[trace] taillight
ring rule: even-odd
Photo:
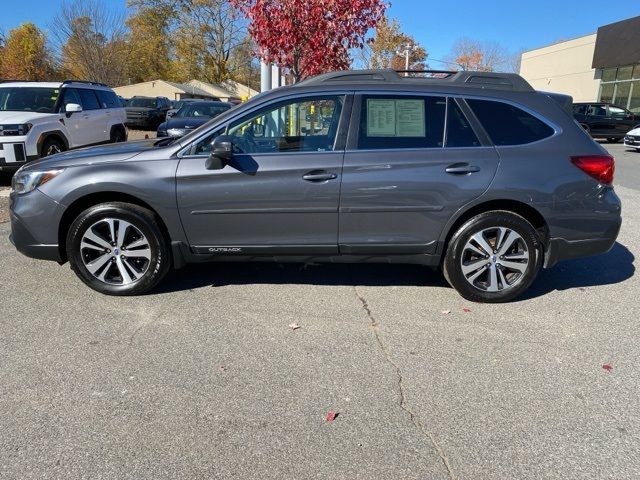
[[[614,178],[615,164],[614,156],[606,155],[589,155],[587,156],[575,156],[571,157],[571,162],[576,166],[593,178],[599,182],[605,184],[611,184]]]

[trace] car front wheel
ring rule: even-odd
[[[90,207],[79,215],[72,224],[68,232],[66,245],[68,258],[72,269],[83,282],[96,291],[111,295],[133,295],[145,293],[158,284],[170,269],[170,252],[165,239],[155,219],[153,212],[139,206],[120,202],[111,202]]]
[[[475,216],[462,225],[455,233],[450,242],[443,263],[443,272],[448,282],[467,300],[488,303],[497,303],[510,301],[522,294],[534,282],[542,263],[542,247],[536,231],[530,223],[519,215],[505,211],[492,211]]]

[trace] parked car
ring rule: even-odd
[[[12,81],[0,83],[0,171],[15,171],[26,162],[67,150],[101,143],[126,141],[127,135],[125,110],[119,104],[116,94],[105,85],[98,83],[67,80],[63,82],[26,82]]]
[[[169,99],[165,97],[149,97],[135,96],[128,100],[126,107],[127,125],[131,128],[156,130],[166,117],[166,113],[170,108],[171,105]]]
[[[176,114],[158,127],[157,133],[157,137],[173,137],[178,138],[184,136],[192,130],[202,125],[233,107],[230,103],[215,101],[197,101],[185,103]]]
[[[171,109],[167,111],[166,119],[173,117],[177,113],[180,108],[182,108],[185,104],[193,102],[201,101],[204,99],[190,98],[187,98],[176,101],[174,101]],[[220,101],[220,98],[211,98],[207,101]]]
[[[350,262],[413,263],[442,268],[449,283],[469,301],[506,302],[525,292],[542,267],[550,268],[559,261],[607,252],[615,243],[621,223],[621,204],[613,188],[614,159],[572,119],[570,97],[537,92],[517,74],[451,72],[444,78],[406,78],[390,70],[334,72],[270,91],[226,112],[178,141],[166,138],[61,154],[23,167],[14,178],[11,199],[11,240],[19,251],[30,257],[67,262],[82,281],[99,292],[115,295],[142,294],[157,285],[170,268],[203,261]]]
[[[623,139],[627,133],[640,122],[640,117],[634,115],[631,111],[619,106],[606,103],[575,103],[573,106],[574,117],[593,138],[597,138],[605,139],[610,142],[615,143]]]
[[[624,145],[628,147],[635,148],[640,153],[640,125],[628,132],[624,139]]]

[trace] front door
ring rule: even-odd
[[[457,210],[486,190],[495,174],[498,164],[498,156],[495,148],[482,141],[463,113],[465,106],[453,99],[436,96],[373,94],[355,98],[354,109],[359,110],[359,123],[352,126],[345,158],[341,196],[339,231],[340,252],[344,254],[434,254],[442,228]],[[445,117],[447,126],[445,137]]]
[[[195,142],[180,161],[177,172],[177,201],[185,232],[192,249],[195,253],[224,255],[317,254],[336,254],[337,248],[339,195],[344,151],[341,118],[347,115],[344,95],[310,96],[274,103],[249,113]],[[205,165],[214,137],[226,132],[233,139],[234,157],[222,170],[207,170]]]

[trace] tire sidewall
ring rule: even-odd
[[[543,250],[541,242],[535,229],[526,219],[514,213],[503,211],[494,211],[481,214],[469,220],[459,228],[449,244],[443,264],[446,279],[465,299],[478,302],[491,303],[507,302],[517,297],[529,288],[537,276],[543,261]],[[530,254],[530,260],[528,269],[517,285],[503,292],[488,292],[475,288],[466,279],[459,264],[465,245],[472,236],[482,230],[496,227],[505,227],[516,231],[523,239]]]
[[[164,238],[154,221],[151,213],[137,206],[111,203],[94,206],[81,213],[72,224],[67,235],[67,256],[73,270],[83,282],[93,289],[109,295],[133,295],[143,293],[154,287],[164,276],[169,269],[170,257]],[[151,253],[150,265],[142,278],[131,285],[112,285],[102,282],[93,276],[85,266],[80,251],[80,244],[84,234],[90,226],[104,218],[112,218],[129,222],[143,233],[149,242]]]

